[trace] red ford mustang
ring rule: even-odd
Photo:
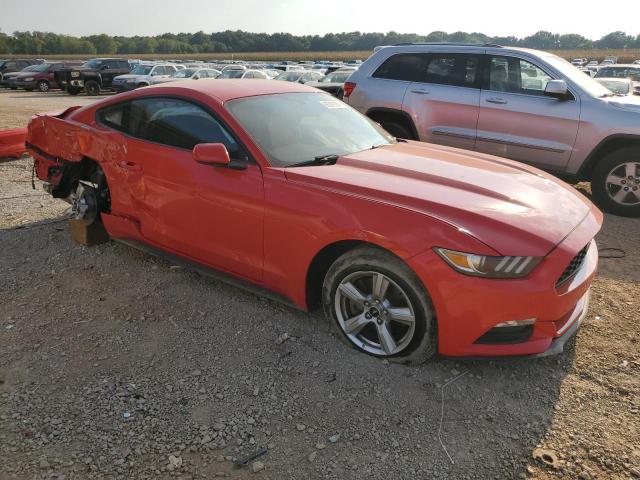
[[[203,80],[141,89],[58,114],[38,115],[30,122],[27,145],[36,161],[36,173],[55,197],[71,200],[76,217],[88,224],[101,221],[111,237],[241,279],[275,293],[304,310],[321,305],[342,339],[362,352],[416,364],[437,353],[453,356],[534,356],[560,352],[586,315],[590,286],[596,270],[598,255],[594,237],[601,225],[602,215],[582,194],[537,169],[500,158],[440,146],[396,140],[369,119],[327,94],[295,83],[267,81]]]

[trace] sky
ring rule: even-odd
[[[38,30],[79,36],[102,33],[126,36],[203,31],[207,33],[226,30],[242,30],[254,32],[286,32],[298,35],[353,31],[370,32],[385,32],[393,30],[398,32],[425,34],[435,30],[479,32],[492,36],[514,35],[521,38],[542,29],[557,33],[578,33],[592,39],[597,39],[612,31],[621,30],[635,36],[640,33],[640,1],[625,2],[625,13],[608,14],[584,1],[538,1],[532,2],[495,0],[490,3],[473,0],[447,0],[443,1],[413,0],[378,1],[374,0],[284,0],[113,0],[88,2],[80,0],[0,0],[0,31],[10,33],[17,30]]]

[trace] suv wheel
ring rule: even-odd
[[[596,165],[591,181],[593,197],[597,204],[607,212],[626,217],[640,217],[640,148],[629,147],[617,150],[602,158]]]
[[[47,81],[43,80],[39,82],[37,86],[39,91],[42,92],[48,92],[49,90],[49,84]]]
[[[100,85],[94,80],[89,80],[85,82],[85,90],[86,94],[92,96],[99,95],[100,91]]]
[[[437,350],[437,338],[435,314],[427,293],[414,272],[401,260],[389,252],[373,247],[361,247],[347,252],[335,261],[325,277],[323,288],[323,304],[325,313],[340,338],[351,347],[371,355],[406,364],[420,364],[433,356]]]

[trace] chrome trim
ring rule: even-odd
[[[477,140],[513,146],[528,148],[546,151],[557,153],[562,153],[566,152],[566,149],[560,149],[551,147],[547,147],[539,145],[536,145],[529,143],[512,141],[499,139],[494,137],[477,136]]]

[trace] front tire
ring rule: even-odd
[[[37,87],[39,91],[44,93],[49,91],[49,84],[48,82],[43,80],[43,81],[38,82],[38,83]]]
[[[85,93],[90,96],[94,96],[99,95],[100,91],[100,86],[97,81],[91,80],[89,80],[85,82]]]
[[[640,149],[636,147],[627,147],[615,151],[607,155],[597,163],[592,176],[591,183],[593,197],[598,206],[607,212],[626,217],[640,217]]]
[[[415,273],[401,260],[390,252],[374,247],[360,247],[346,253],[337,259],[330,268],[325,278],[323,288],[323,305],[325,313],[339,337],[350,346],[367,354],[405,364],[421,364],[437,353],[437,332],[435,314],[429,296]]]

